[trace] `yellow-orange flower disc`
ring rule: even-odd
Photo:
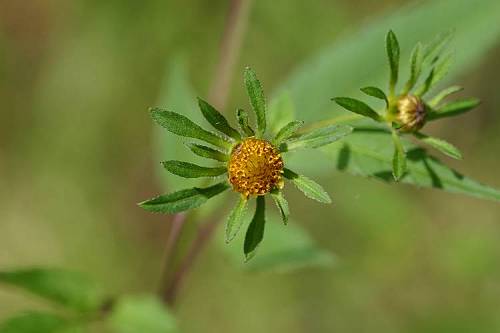
[[[232,185],[234,190],[241,193],[247,197],[253,195],[264,195],[277,187],[282,189],[283,185],[282,176],[284,164],[279,151],[270,142],[252,137],[246,139],[236,146],[232,150],[228,167],[229,176],[229,180]]]

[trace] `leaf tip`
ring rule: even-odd
[[[245,264],[249,262],[253,257],[254,259],[255,253],[255,249],[254,251],[247,253],[245,253],[245,257],[244,262]]]

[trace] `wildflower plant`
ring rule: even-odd
[[[276,133],[266,133],[266,104],[261,84],[253,70],[246,67],[244,74],[244,81],[256,122],[256,128],[251,127],[249,114],[244,109],[237,109],[236,114],[239,130],[232,127],[224,116],[214,107],[198,97],[199,107],[205,119],[218,133],[207,131],[184,116],[177,113],[158,108],[150,109],[153,120],[158,124],[174,134],[204,142],[211,146],[193,142],[186,143],[187,147],[196,155],[216,161],[217,165],[210,167],[200,166],[189,162],[173,160],[162,162],[165,169],[175,175],[187,178],[209,177],[215,180],[215,184],[203,188],[195,187],[156,197],[138,204],[148,211],[159,213],[177,213],[201,206],[211,198],[231,188],[238,196],[238,202],[230,213],[226,223],[225,236],[226,242],[232,241],[245,221],[245,213],[251,199],[256,198],[255,212],[246,232],[244,244],[244,252],[247,260],[253,257],[257,247],[263,239],[265,222],[265,196],[270,195],[279,209],[283,223],[287,225],[289,213],[289,205],[283,194],[284,180],[290,181],[309,198],[324,203],[332,203],[329,194],[316,182],[287,168],[282,155],[301,149],[309,148],[314,149],[327,145],[336,141],[352,132],[352,127],[345,125],[331,125],[304,132],[299,132],[304,122],[296,120],[289,122]]]
[[[370,86],[359,89],[365,94],[385,101],[385,108],[381,114],[362,101],[348,97],[338,97],[332,98],[337,104],[350,111],[380,123],[386,124],[392,134],[394,149],[392,168],[393,177],[397,181],[403,177],[406,171],[406,154],[400,136],[406,134],[410,134],[420,141],[433,147],[448,156],[459,160],[463,156],[455,146],[441,139],[429,136],[420,131],[427,122],[458,115],[468,111],[479,105],[479,100],[475,98],[462,99],[450,102],[442,102],[449,96],[463,89],[458,86],[450,86],[440,91],[431,98],[426,98],[429,92],[447,73],[451,65],[453,53],[446,51],[446,46],[453,33],[446,33],[439,36],[433,41],[425,46],[418,42],[410,55],[410,72],[409,77],[404,86],[398,91],[396,86],[398,82],[400,55],[399,43],[394,33],[391,29],[386,36],[386,50],[390,66],[389,88],[387,93],[378,87]],[[424,72],[428,72],[425,80],[419,80]]]

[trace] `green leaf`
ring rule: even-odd
[[[201,111],[206,120],[216,129],[230,137],[236,140],[241,140],[241,136],[238,131],[231,127],[225,117],[211,105],[205,101],[198,97],[198,103]]]
[[[403,94],[408,93],[414,86],[418,80],[421,72],[423,59],[422,45],[419,41],[414,48],[410,57],[410,77],[407,82]]]
[[[480,100],[475,98],[469,98],[467,99],[463,99],[447,103],[441,107],[436,110],[433,110],[427,114],[427,120],[431,120],[430,121],[443,118],[448,117],[456,116],[471,110],[480,104]]]
[[[417,93],[417,95],[422,96],[428,92],[431,89],[448,74],[449,70],[451,67],[453,60],[453,54],[449,54],[437,64],[432,72],[432,73],[429,84],[428,85],[426,84],[424,91],[420,93]]]
[[[359,89],[363,92],[368,95],[385,101],[387,106],[388,104],[388,100],[386,95],[384,92],[384,91],[377,87],[369,86],[370,87],[366,87]]]
[[[241,195],[237,204],[233,209],[230,214],[226,223],[226,243],[228,243],[235,237],[241,226],[244,220],[244,216],[248,201],[248,199]]]
[[[400,55],[400,50],[398,41],[393,31],[390,29],[386,37],[386,50],[389,62],[390,70],[390,87],[392,93],[395,87],[398,80],[399,61]]]
[[[218,150],[205,146],[197,144],[191,143],[186,143],[186,146],[195,154],[199,156],[223,162],[225,162],[229,160],[229,155],[226,154]]]
[[[433,137],[428,136],[422,133],[414,133],[415,137],[416,137],[421,141],[433,147],[448,156],[457,159],[462,159],[462,155],[458,148],[444,140]]]
[[[4,271],[0,272],[0,283],[8,284],[25,290],[38,296],[73,309],[86,312],[98,309],[104,303],[104,297],[97,286],[85,276],[80,273],[59,269],[30,268],[12,271]]]
[[[326,203],[328,204],[332,202],[330,197],[326,191],[318,184],[312,180],[304,176],[298,174],[294,172],[289,169],[285,168],[284,171],[284,177],[292,181],[297,188],[304,193],[306,197],[313,199],[322,203]]]
[[[459,92],[463,90],[463,88],[455,85],[456,86],[451,86],[442,90],[428,103],[429,105],[430,106],[434,108],[435,107],[444,99],[452,94]]]
[[[431,86],[435,72],[435,68],[432,68],[424,82],[416,89],[415,94],[417,96],[422,96],[426,94],[424,93],[427,93]]]
[[[201,128],[186,117],[179,114],[158,108],[152,108],[150,110],[153,120],[158,124],[169,131],[180,136],[188,137],[198,139],[222,148],[229,148],[231,144],[215,134]]]
[[[392,164],[392,171],[394,179],[398,181],[403,177],[406,171],[407,166],[406,165],[406,154],[405,152],[399,136],[395,130],[393,130],[392,133],[393,142],[394,146],[394,150]]]
[[[342,138],[351,133],[352,133],[353,129],[351,126],[345,125],[331,125],[324,127],[313,130],[298,137],[290,140],[280,146],[280,151],[284,152],[298,149],[313,148],[318,148],[332,143]]]
[[[289,214],[290,214],[289,210],[289,206],[287,201],[284,196],[282,191],[278,190],[274,190],[270,193],[277,206],[280,211],[281,216],[282,220],[285,225],[288,223]]]
[[[247,261],[254,257],[256,250],[258,246],[261,242],[263,238],[264,234],[265,222],[265,200],[264,196],[258,196],[256,200],[256,208],[255,213],[252,220],[247,229],[245,237],[244,246],[244,253]]]
[[[212,177],[215,177],[223,174],[227,172],[227,167],[202,167],[191,163],[179,161],[165,161],[161,163],[164,167],[164,168],[173,174],[186,178]]]
[[[249,119],[248,114],[245,110],[241,109],[237,109],[237,110],[236,114],[239,126],[241,130],[246,136],[250,137],[255,135],[254,131],[249,124]]]
[[[50,313],[36,312],[30,311],[8,319],[0,325],[0,333],[70,333],[83,332],[66,319],[57,315],[51,314]]]
[[[448,53],[442,60],[438,62],[435,68],[436,68],[430,88],[432,88],[444,78],[448,73],[453,63],[454,57],[453,53]]]
[[[295,133],[299,128],[303,126],[304,122],[302,121],[291,121],[280,130],[273,140],[273,144],[277,146],[281,145],[280,144],[288,139],[295,134]]]
[[[331,99],[337,103],[337,104],[350,111],[363,116],[368,117],[378,122],[382,121],[381,116],[374,110],[369,106],[363,102],[353,98],[345,97],[337,97]]]
[[[284,126],[295,119],[295,110],[293,102],[289,92],[285,91],[278,95],[270,104],[269,109],[267,113],[268,124],[268,129],[270,133],[275,134]]]
[[[141,332],[148,333],[174,333],[178,332],[176,320],[169,310],[162,304],[160,300],[152,296],[126,296],[119,299],[112,312],[107,320],[109,326],[117,333],[137,333]]]
[[[139,203],[139,206],[148,211],[158,213],[167,213],[171,214],[180,212],[199,207],[204,204],[207,200],[223,192],[230,187],[226,181],[204,188],[194,188],[182,190],[168,194],[159,196],[155,198]]]
[[[295,120],[294,120],[285,125],[276,135],[273,140],[273,145],[274,143],[277,147],[278,146],[284,141],[285,141],[295,134],[295,133],[304,123],[303,121]]]
[[[254,70],[246,66],[244,73],[244,80],[247,90],[248,95],[253,109],[255,113],[257,121],[257,136],[262,137],[265,132],[266,128],[266,106],[265,99],[262,87],[260,82],[257,78],[256,74]]]
[[[250,261],[244,263],[241,257],[241,251],[244,241],[244,237],[237,237],[230,244],[226,244],[222,241],[216,242],[235,264],[243,270],[251,272],[271,272],[288,273],[299,269],[312,267],[317,268],[330,268],[335,262],[335,258],[332,253],[322,248],[317,243],[300,224],[298,221],[291,220],[285,229],[281,223],[281,219],[278,214],[268,211],[266,215],[265,236],[266,241],[260,244],[258,250],[258,254]]]
[[[393,181],[392,170],[392,159],[393,151],[391,134],[385,131],[367,128],[366,130],[358,129],[345,139],[342,145],[331,145],[322,149],[337,166],[339,170],[360,176],[375,178],[388,182]],[[401,182],[418,186],[436,188],[450,192],[463,194],[485,199],[500,201],[500,190],[482,184],[465,176],[441,163],[438,159],[430,155],[423,149],[403,140],[406,152],[407,171]],[[342,156],[342,163],[337,163]]]
[[[424,61],[427,62],[435,61],[440,55],[440,54],[447,45],[450,42],[454,35],[454,29],[450,29],[450,30],[439,34],[428,44],[424,47],[423,58]]]
[[[451,54],[450,54],[443,59],[433,68],[424,82],[420,87],[416,89],[415,95],[419,96],[423,96],[439,82],[448,72],[451,66],[452,60],[453,58]]]

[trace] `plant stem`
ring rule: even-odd
[[[218,219],[200,226],[196,238],[193,242],[191,247],[186,255],[183,259],[179,267],[175,272],[173,277],[164,295],[165,302],[171,306],[173,305],[177,297],[178,292],[187,274],[192,267],[196,259],[201,253],[204,247],[210,239],[216,229]]]
[[[230,83],[233,75],[234,67],[239,56],[243,39],[246,29],[250,10],[251,0],[230,0],[229,9],[222,38],[219,60],[215,72],[209,95],[209,99],[214,105],[220,109],[224,109],[226,105],[230,91]]]
[[[236,62],[239,56],[244,34],[245,33],[252,0],[230,0],[229,9],[222,38],[219,60],[215,72],[209,95],[210,102],[219,109],[224,109],[226,105],[230,90],[230,84]],[[196,237],[193,241],[187,253],[180,263],[171,280],[168,280],[168,275],[164,272],[164,278],[162,286],[165,288],[161,293],[165,302],[171,306],[176,302],[178,292],[187,274],[192,267],[195,261],[216,229],[218,220],[213,221],[200,226]],[[174,218],[171,229],[169,238],[167,242],[167,263],[164,271],[168,272],[171,261],[172,253],[184,225],[186,215],[177,214]]]
[[[169,284],[170,275],[169,273],[172,266],[172,258],[182,230],[186,219],[186,214],[182,213],[177,213],[179,214],[174,215],[170,223],[169,235],[166,243],[164,267],[162,273],[160,285],[161,290],[159,292],[164,295],[163,287]]]

